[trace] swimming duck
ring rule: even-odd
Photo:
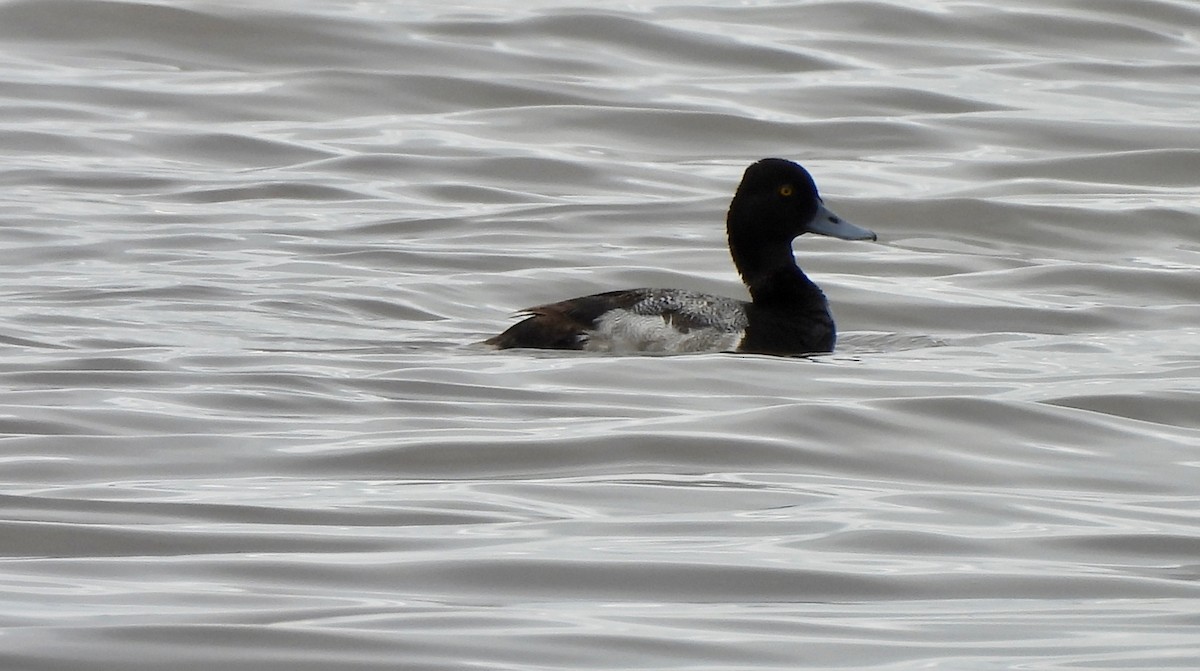
[[[837,336],[825,294],[797,267],[791,246],[793,239],[807,232],[849,240],[877,240],[873,232],[842,219],[825,206],[808,171],[793,161],[768,157],[748,166],[731,202],[726,221],[728,243],[733,262],[751,297],[750,302],[686,290],[646,288],[612,291],[529,308],[518,313],[526,318],[484,342],[499,348],[567,349],[621,353],[644,352],[707,352],[728,351],[784,355],[831,352]]]

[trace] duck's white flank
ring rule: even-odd
[[[735,351],[744,337],[744,329],[732,330],[711,326],[695,327],[683,330],[672,324],[661,314],[644,315],[622,309],[613,309],[596,319],[594,328],[586,332],[582,348],[587,351],[618,353],[651,352],[669,352],[673,353],[696,352]]]

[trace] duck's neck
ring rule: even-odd
[[[795,262],[790,239],[778,239],[765,244],[762,240],[749,241],[739,240],[736,235],[730,234],[729,245],[734,264],[747,287],[755,304],[764,307],[811,307],[824,310],[827,304],[824,294],[803,272]]]

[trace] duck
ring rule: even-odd
[[[516,313],[522,320],[483,342],[497,349],[525,348],[587,351],[623,354],[658,353],[733,352],[790,356],[833,352],[837,333],[825,293],[797,266],[791,243],[807,232],[847,240],[878,240],[875,233],[838,216],[826,206],[810,173],[798,163],[783,158],[763,158],[747,167],[733,197],[726,216],[726,235],[733,264],[749,292],[750,301],[680,289],[641,288],[610,291],[527,308]]]

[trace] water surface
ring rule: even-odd
[[[1200,338],[1199,117],[1200,10],[1191,2],[768,2],[738,5],[355,2],[268,3],[11,0],[0,3],[0,204],[3,304],[0,314],[0,532],[0,668],[28,671],[56,669],[931,669],[1195,668],[1200,661]],[[843,335],[833,355],[794,359],[725,354],[643,358],[491,351],[477,345],[524,306],[625,286],[668,286],[745,296],[724,248],[723,213],[744,166],[766,155],[803,161],[836,211],[880,234],[878,243],[801,238],[797,260],[828,293]]]

